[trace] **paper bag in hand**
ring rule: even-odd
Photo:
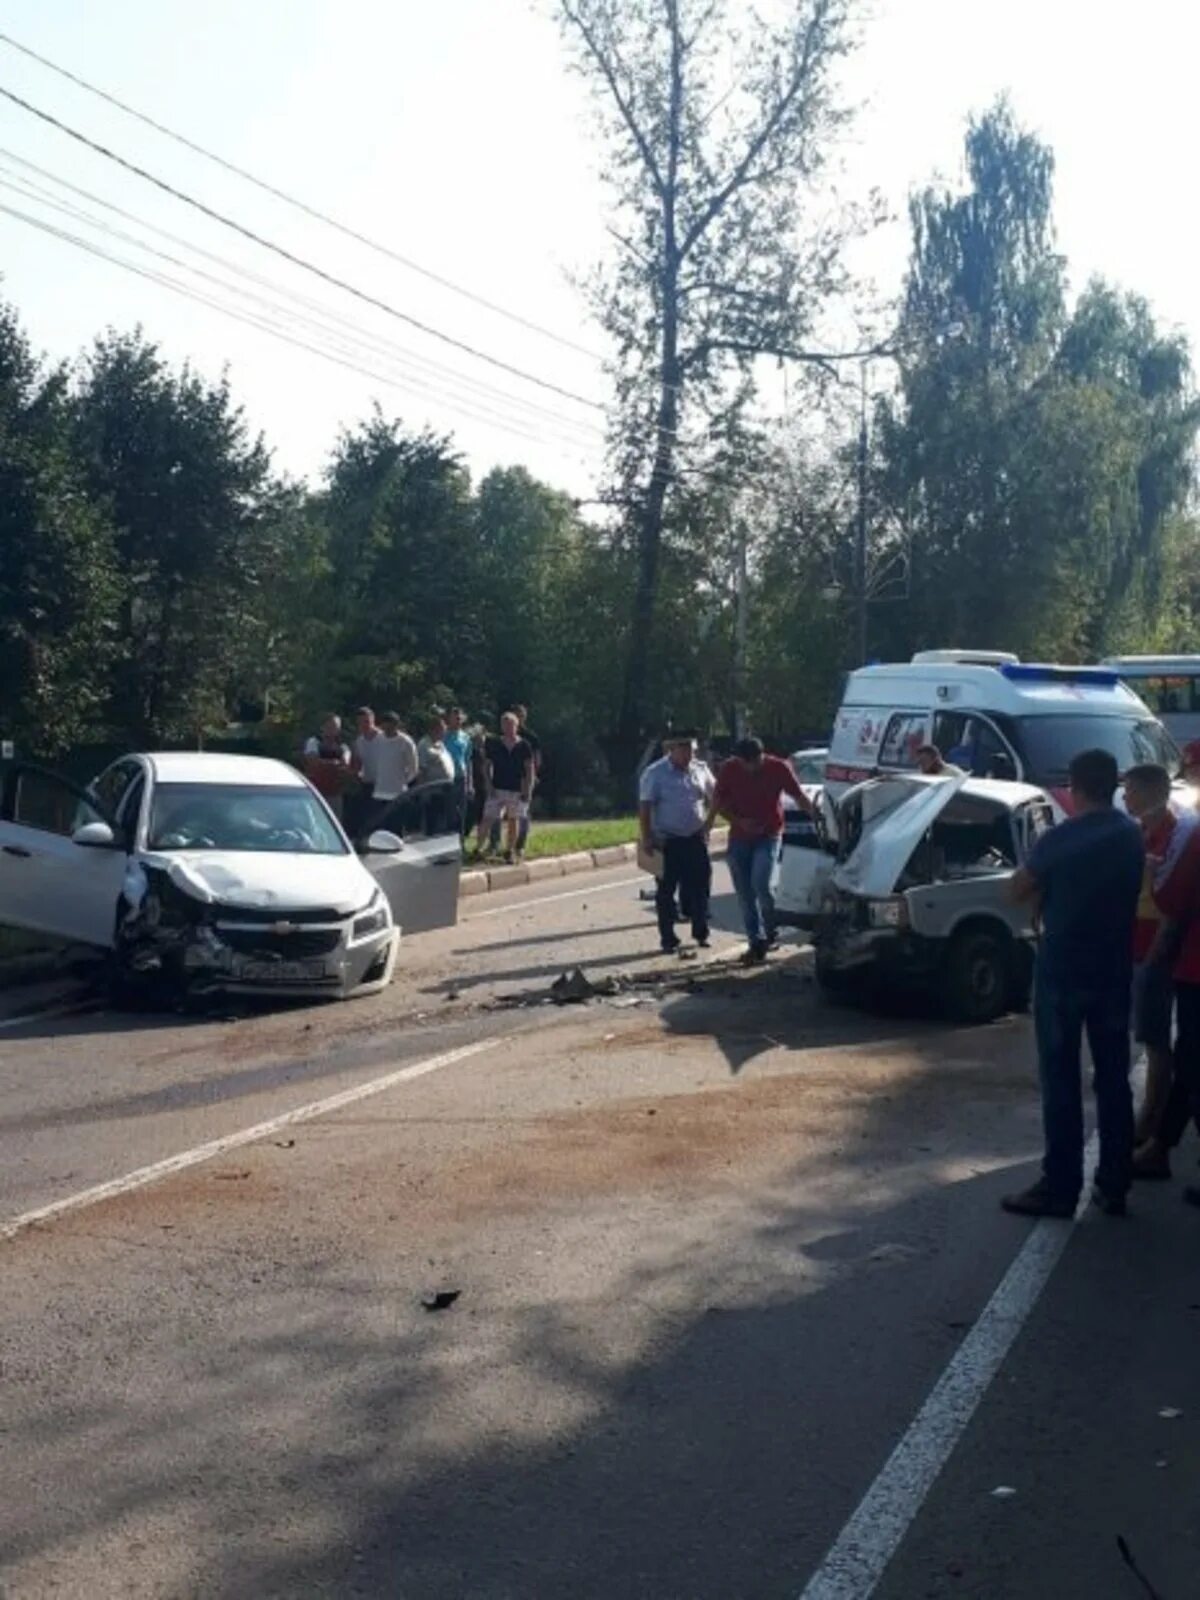
[[[639,843],[637,855],[637,864],[640,869],[657,879],[662,877],[663,871],[663,858],[661,850],[647,850],[643,844]]]

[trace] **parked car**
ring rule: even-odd
[[[19,764],[0,770],[0,923],[108,949],[114,989],[120,994],[218,990],[341,997],[375,992],[390,982],[407,904],[413,903],[427,926],[433,909],[452,922],[456,914],[458,838],[407,840],[387,828],[374,831],[357,854],[328,805],[299,773],[281,762],[252,757],[201,753],[133,754],[112,764],[86,789],[39,767]]]
[[[813,855],[809,889],[818,982],[827,989],[854,992],[880,983],[935,986],[953,1016],[965,1022],[984,1022],[1027,1003],[1032,974],[1034,938],[1028,908],[1010,903],[1009,881],[1040,835],[1055,824],[1051,799],[1038,788],[1008,781],[978,780],[959,775],[940,777],[907,776],[873,779],[850,790],[836,807],[835,824],[822,851]]]

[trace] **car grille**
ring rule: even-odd
[[[344,914],[332,908],[311,908],[284,911],[277,908],[257,908],[219,905],[214,908],[218,920],[226,927],[237,924],[253,927],[271,926],[281,921],[297,924],[323,924],[338,923],[344,919]]]
[[[302,960],[328,955],[336,949],[341,937],[341,929],[302,929],[292,932],[280,933],[264,928],[231,928],[223,926],[218,929],[219,937],[235,951],[243,955],[290,960]]]

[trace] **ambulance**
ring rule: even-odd
[[[1112,753],[1122,774],[1131,766],[1155,761],[1177,775],[1180,755],[1165,729],[1115,668],[1022,663],[1015,655],[995,652],[941,649],[919,652],[909,663],[872,665],[849,674],[836,718],[826,766],[825,789],[834,802],[853,785],[875,775],[915,770],[917,749],[925,743],[936,745],[947,762],[976,778],[1018,780],[1045,790],[1065,811],[1069,763],[1078,752],[1100,748]]]

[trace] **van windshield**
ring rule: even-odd
[[[1135,764],[1152,763],[1162,764],[1175,777],[1181,764],[1178,750],[1162,726],[1154,720],[1084,714],[1011,718],[1009,731],[1024,764],[1026,781],[1043,786],[1062,786],[1067,780],[1070,761],[1085,750],[1100,749],[1112,753],[1122,774]]]

